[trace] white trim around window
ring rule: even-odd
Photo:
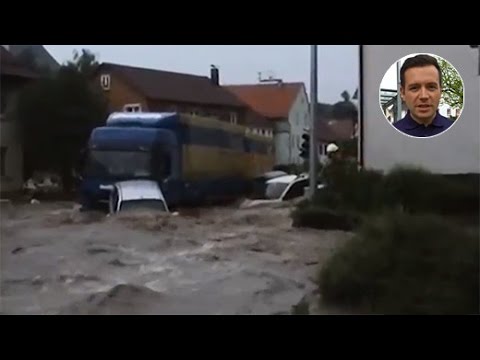
[[[139,103],[136,103],[132,104],[128,104],[124,105],[123,110],[126,112],[142,112],[142,105]]]

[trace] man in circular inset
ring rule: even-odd
[[[401,97],[409,110],[404,118],[393,124],[395,128],[408,135],[415,137],[430,137],[441,133],[448,129],[453,123],[453,121],[441,115],[438,110],[439,105],[442,94],[442,76],[441,69],[436,59],[429,55],[417,55],[406,60],[402,66],[400,73],[401,83],[400,91]]]

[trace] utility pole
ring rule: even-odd
[[[311,121],[310,128],[310,154],[309,158],[310,162],[309,171],[309,197],[312,201],[316,193],[317,185],[317,144],[316,137],[315,124],[317,104],[318,81],[317,68],[318,64],[317,59],[317,45],[311,45],[311,88],[310,95],[311,93],[310,111]]]

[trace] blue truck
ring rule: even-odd
[[[245,127],[231,124],[217,119],[177,113],[113,113],[108,118],[105,125],[94,129],[88,141],[86,162],[83,171],[80,192],[82,206],[88,209],[100,207],[108,202],[109,191],[101,189],[118,181],[138,179],[157,181],[170,207],[213,203],[232,200],[248,194],[252,187],[253,180],[259,175],[272,169],[274,164],[273,144],[271,139],[249,133]]]

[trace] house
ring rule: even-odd
[[[242,124],[246,122],[246,113],[248,108],[232,94],[220,85],[219,72],[218,68],[212,66],[209,77],[165,71],[110,63],[102,63],[97,69],[94,76],[94,81],[101,86],[108,100],[110,112],[120,111],[135,112],[179,112],[212,117],[235,124]]]
[[[0,172],[1,186],[0,190],[2,194],[21,190],[23,183],[23,154],[18,126],[9,117],[9,108],[14,100],[15,93],[28,83],[38,78],[38,74],[23,65],[4,47],[0,45],[0,81],[1,85],[0,100],[0,134],[1,138],[0,145]]]
[[[326,157],[326,148],[329,143],[333,143],[340,144],[357,138],[357,127],[358,111],[353,103],[344,101],[346,102],[339,102],[333,105],[320,103],[316,105],[316,121],[315,126],[316,138],[319,148],[319,157],[321,161]]]
[[[57,71],[60,67],[60,65],[51,54],[47,51],[43,45],[5,45],[6,49],[16,58],[21,62],[23,62],[25,66],[29,66],[38,69],[45,69],[49,71],[53,72]]]
[[[250,110],[262,116],[273,125],[273,133],[275,148],[276,165],[302,164],[303,160],[300,156],[299,150],[302,140],[302,135],[309,124],[309,102],[304,83],[287,83],[279,80],[272,83],[267,83],[239,85],[229,85],[225,87],[251,108]]]

